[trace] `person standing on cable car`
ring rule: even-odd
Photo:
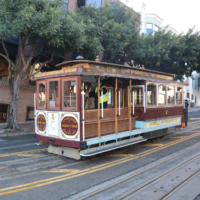
[[[100,101],[98,101],[98,87],[97,85],[96,87],[92,92],[86,93],[86,96],[92,98],[92,97],[96,99],[94,100],[95,104],[95,109],[98,109],[98,102],[100,103],[100,109],[102,106],[102,101],[103,103],[103,108],[106,108],[107,107],[108,97],[108,91],[106,87],[103,82],[100,82]],[[101,95],[101,91],[103,91],[103,98]]]

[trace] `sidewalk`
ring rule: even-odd
[[[0,137],[7,136],[14,136],[28,134],[34,134],[35,132],[35,128],[34,121],[26,121],[28,122],[20,123],[18,124],[21,130],[18,132],[9,132],[5,130],[7,129],[5,129],[7,124],[5,123],[0,124]],[[6,133],[3,132],[8,132]]]
[[[200,107],[197,107],[193,108],[188,108],[188,112],[195,112],[200,111]]]

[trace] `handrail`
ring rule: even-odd
[[[119,94],[118,97],[119,95],[119,117],[121,113],[120,110],[120,90],[118,90]]]
[[[134,109],[134,89],[133,92],[133,116],[135,114]]]
[[[82,123],[83,127],[83,131],[82,135],[83,137],[83,141],[85,141],[85,127],[84,114],[84,90],[82,90],[82,121],[83,125]]]
[[[103,90],[101,90],[101,94],[102,104],[102,110],[101,108],[102,114],[102,119],[103,117]]]

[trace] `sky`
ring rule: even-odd
[[[164,18],[163,25],[165,26],[169,24],[171,26],[177,30],[177,33],[182,33],[180,32],[186,33],[187,31],[195,26],[195,30],[200,31],[200,0],[143,0],[143,1],[146,5],[146,13],[154,13],[161,17],[163,20]],[[138,7],[139,2],[143,2],[139,0],[128,0],[128,4],[126,0],[120,0],[123,2],[134,9],[135,11],[139,12],[141,11]]]

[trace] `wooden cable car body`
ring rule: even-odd
[[[36,85],[36,118],[35,122],[36,138],[50,144],[48,152],[69,157],[79,160],[83,156],[90,156],[144,141],[153,138],[162,136],[167,134],[167,128],[180,126],[183,109],[183,83],[173,82],[173,75],[155,71],[124,66],[120,65],[83,60],[75,60],[62,63],[56,66],[61,69],[56,71],[40,73],[35,75]],[[98,103],[98,108],[94,110],[94,98],[86,97],[86,93],[89,93],[97,87],[97,98],[99,99],[102,94],[100,90],[100,82],[103,82],[107,89],[108,93],[108,101],[106,109]]]

